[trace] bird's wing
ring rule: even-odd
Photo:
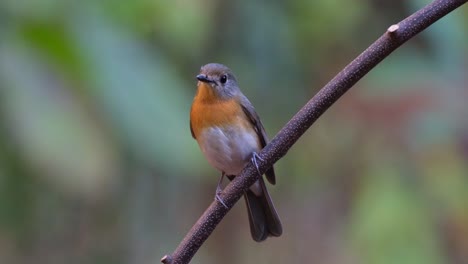
[[[243,111],[249,119],[255,130],[260,141],[262,149],[264,147],[265,147],[268,142],[268,138],[266,132],[260,119],[253,106],[248,99],[244,96],[242,96],[240,100],[240,103],[242,107]],[[265,174],[267,179],[270,183],[274,185],[276,182],[274,168],[272,167],[268,170],[267,170]]]
[[[190,119],[190,128],[191,134],[194,139],[196,139],[192,126],[192,123]]]
[[[192,121],[193,108],[193,104],[192,104],[190,112],[190,121],[189,119],[190,127],[190,131],[193,138],[196,139],[196,138],[193,128],[192,123],[193,119]]]

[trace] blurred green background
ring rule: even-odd
[[[213,199],[219,173],[208,165],[189,132],[189,110],[196,88],[195,76],[203,64],[216,61],[228,65],[237,75],[242,89],[256,107],[271,137],[331,78],[388,28],[430,1],[353,1],[313,0],[271,1],[159,0],[69,1],[49,0],[37,1],[1,0],[0,8],[0,263],[114,263],[157,263],[164,254],[172,252],[186,233]],[[399,49],[363,79],[323,116],[276,165],[278,184],[270,189],[284,225],[284,235],[259,244],[252,241],[243,200],[235,206],[195,256],[193,263],[333,263],[408,264],[468,263],[468,7],[463,6]]]

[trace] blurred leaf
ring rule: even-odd
[[[22,18],[22,20],[35,19],[39,20],[52,18],[59,13],[63,6],[68,1],[54,0],[26,1],[8,0],[0,1],[0,9],[2,9],[6,12],[16,17]]]
[[[41,59],[43,59],[60,69],[62,74],[66,74],[66,77],[75,80],[79,80],[85,77],[84,74],[82,62],[77,52],[75,43],[72,42],[69,35],[61,21],[55,21],[51,22],[39,23],[37,22],[24,24],[18,29],[24,42],[32,49],[43,56]]]
[[[11,163],[7,164],[4,162],[10,162],[3,150],[0,154],[0,232],[5,232],[8,236],[19,240],[29,236],[30,234],[31,228],[29,220],[32,215],[32,211],[34,207],[34,184],[36,182],[26,175],[18,175],[14,173],[18,171],[6,169],[13,166]]]
[[[370,170],[364,180],[359,196],[355,202],[352,218],[351,230],[352,240],[352,248],[357,251],[363,263],[382,264],[389,263],[428,264],[432,263],[437,264],[444,263],[440,246],[437,242],[437,235],[433,221],[421,197],[405,183],[399,175],[401,171],[385,166]]]
[[[0,52],[0,75],[5,81],[2,86],[2,104],[15,142],[38,174],[45,177],[69,191],[81,194],[102,194],[103,186],[108,186],[114,175],[116,159],[115,152],[108,139],[96,125],[90,117],[88,112],[78,102],[76,97],[67,91],[67,84],[45,64],[39,61],[34,53],[15,43],[15,47],[6,44]]]
[[[440,214],[447,214],[453,216],[468,217],[468,168],[465,162],[456,150],[456,146],[446,145],[443,146],[437,145],[425,148],[422,157],[421,163],[418,164],[424,176],[424,181],[425,187],[435,202],[431,205],[438,210]]]

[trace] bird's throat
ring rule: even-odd
[[[199,102],[208,103],[216,103],[220,101],[221,100],[217,94],[217,93],[209,84],[202,82],[200,82],[195,99],[193,100],[198,100]]]

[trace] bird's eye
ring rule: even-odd
[[[227,75],[225,74],[223,74],[220,79],[220,81],[222,84],[226,83],[227,79]]]

